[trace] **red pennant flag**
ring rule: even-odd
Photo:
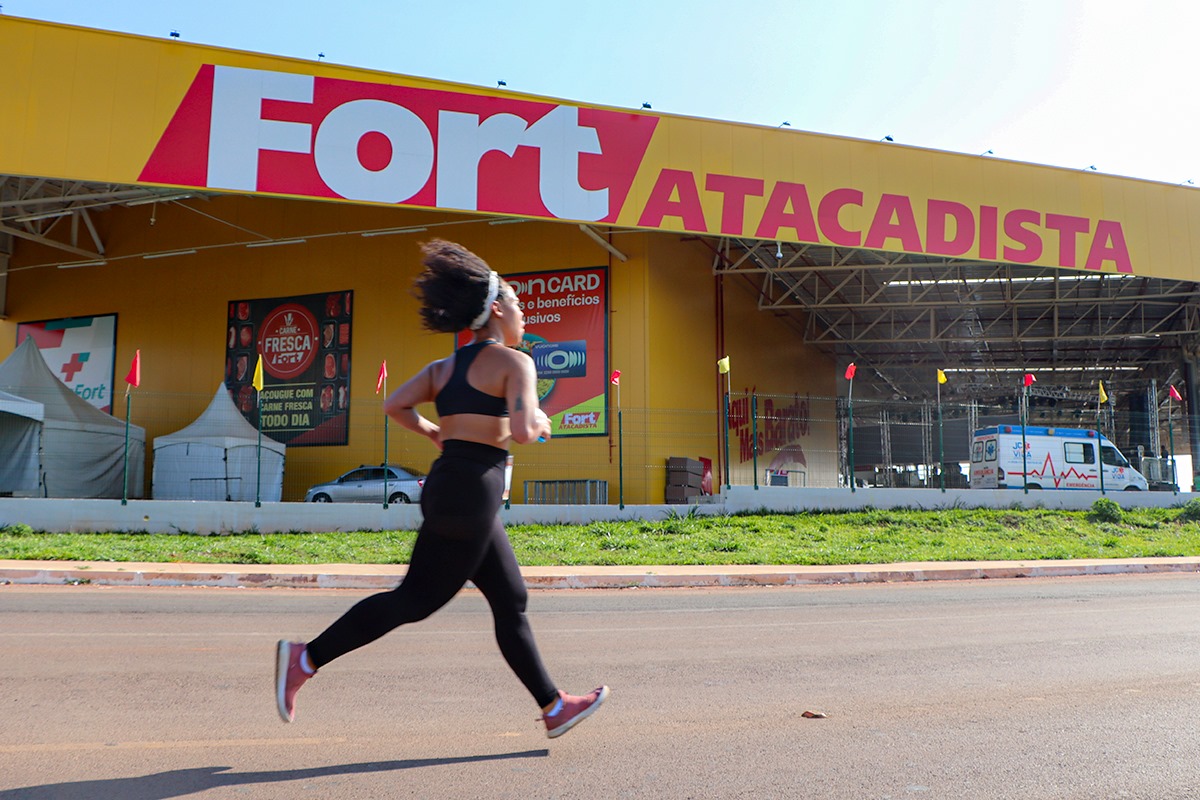
[[[610,377],[610,383],[613,385],[619,385],[619,380],[621,373],[619,370],[614,370]]]
[[[1035,376],[1031,373],[1026,373],[1024,376],[1024,386],[1028,387],[1036,381]]]
[[[848,380],[853,380],[855,376],[856,372],[856,366],[852,361],[848,366],[845,372],[845,378]]]
[[[1178,401],[1182,401],[1181,395],[1174,386],[1169,386],[1169,395],[1172,400]]]
[[[379,394],[385,384],[388,374],[387,372],[386,359],[384,359],[381,365],[377,381],[376,394]]]
[[[140,348],[135,353],[129,372],[125,378],[125,382],[131,386],[137,388],[140,384]]]

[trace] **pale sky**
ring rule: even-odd
[[[654,111],[776,126],[787,120],[793,129],[876,140],[890,135],[896,143],[1060,166],[1200,186],[1194,43],[1200,24],[1200,3],[1195,0],[792,0],[613,0],[585,4],[566,1],[392,0],[205,0],[0,0],[5,14],[163,37],[175,29],[185,41],[315,60],[324,52],[326,61],[485,87],[504,79],[508,89],[589,104],[637,108],[649,101]]]

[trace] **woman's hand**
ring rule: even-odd
[[[440,431],[440,426],[429,422],[428,425],[423,432],[434,444],[440,452],[443,448]]]
[[[552,427],[549,417],[539,407],[535,409],[535,416],[536,424],[539,430],[538,441],[548,441],[552,435]]]

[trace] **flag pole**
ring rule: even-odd
[[[734,488],[730,482],[730,375],[725,372],[725,416],[721,427],[725,429],[725,488],[728,489]]]
[[[847,377],[849,381],[848,396],[848,462],[847,462],[849,482],[852,494],[856,492],[856,483],[854,465],[853,411],[853,389],[854,365],[853,361],[847,370]]]
[[[725,373],[725,489],[733,489],[733,482],[730,478],[730,406],[733,401],[733,387],[732,368],[731,371]]]
[[[256,402],[257,418],[257,465],[256,488],[256,495],[255,508],[261,507],[261,459],[262,437],[261,408],[261,391],[256,391],[257,398]]]
[[[387,509],[389,505],[388,479],[390,472],[389,466],[388,451],[389,419],[385,411],[384,421],[383,442],[383,508]],[[387,395],[387,374],[386,359],[381,361],[381,367],[377,378],[376,395],[382,390],[386,401]]]
[[[942,380],[941,370],[939,370],[937,385],[938,438],[939,442],[938,470],[939,476],[939,485],[941,492],[945,493],[945,479],[943,423],[942,406],[940,391]]]
[[[1173,439],[1173,398],[1168,394],[1168,423],[1169,441],[1172,469],[1172,474],[1173,494],[1178,494],[1179,490],[1179,477],[1178,479]],[[1172,392],[1175,389],[1171,387]]]
[[[389,437],[389,417],[385,412],[384,419],[383,446],[384,477],[383,490],[383,508],[387,509],[389,506],[388,478],[390,473],[389,464],[389,453],[388,449]],[[385,372],[383,379],[383,386],[382,390],[385,398],[387,397],[387,377]]]
[[[383,495],[383,508],[387,509],[389,505],[388,490],[388,479],[390,472],[388,465],[389,461],[388,450],[389,424],[389,418],[385,412],[384,425],[384,443],[383,450],[384,472]],[[386,396],[386,385],[384,391]]]
[[[127,506],[128,494],[128,459],[129,439],[131,394],[130,390],[131,386],[128,383],[125,390],[126,408],[124,438],[123,477],[123,494],[121,504]]]
[[[853,427],[853,403],[852,398],[853,382],[851,379],[848,394],[848,474],[850,486],[852,494],[856,492],[856,482],[854,472],[854,450]]]
[[[730,472],[729,435],[730,397],[731,387],[731,372],[729,356],[725,355],[717,361],[718,372],[726,376],[726,385],[723,400],[722,429],[723,433],[723,454],[725,485],[727,490],[731,489]]]
[[[261,460],[262,436],[261,394],[264,386],[263,373],[263,361],[261,353],[259,353],[254,374],[252,380],[252,384],[255,389],[256,398],[257,456],[256,492],[255,508],[261,508]]]
[[[618,457],[619,479],[619,508],[624,509],[624,501],[623,488],[624,484],[623,473],[623,426],[622,411],[620,395],[619,370],[615,375],[617,391],[618,421]],[[610,381],[615,379],[610,378]]]
[[[1021,418],[1022,418],[1022,463],[1023,485],[1023,492],[1027,495],[1029,491],[1028,484],[1027,449],[1026,433],[1028,414],[1028,395],[1031,375],[1027,375],[1023,383]]]
[[[128,495],[128,460],[131,396],[131,389],[140,386],[140,349],[136,349],[134,357],[129,372],[125,378],[126,386],[125,394],[126,406],[124,437],[123,468],[123,489],[121,505],[127,505]]]
[[[717,361],[718,371],[726,376],[726,384],[723,401],[722,427],[723,431],[723,454],[726,490],[731,489],[730,471],[729,426],[731,383],[731,372],[729,355],[725,355]]]
[[[1098,392],[1097,419],[1097,445],[1099,457],[1098,471],[1099,473],[1099,487],[1102,495],[1105,495],[1104,476],[1104,465],[1102,453],[1102,444],[1103,434],[1101,429],[1103,401]],[[1099,384],[1100,392],[1103,392],[1102,380]]]

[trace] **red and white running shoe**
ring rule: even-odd
[[[277,709],[283,721],[289,723],[294,721],[294,702],[297,691],[316,672],[309,674],[301,665],[301,658],[306,650],[306,644],[298,642],[289,642],[280,640],[277,645],[277,655],[275,677]]]
[[[608,696],[610,689],[606,686],[602,686],[583,696],[573,696],[559,690],[559,701],[553,713],[547,713],[543,715],[548,738],[555,738],[565,733],[594,712]]]

